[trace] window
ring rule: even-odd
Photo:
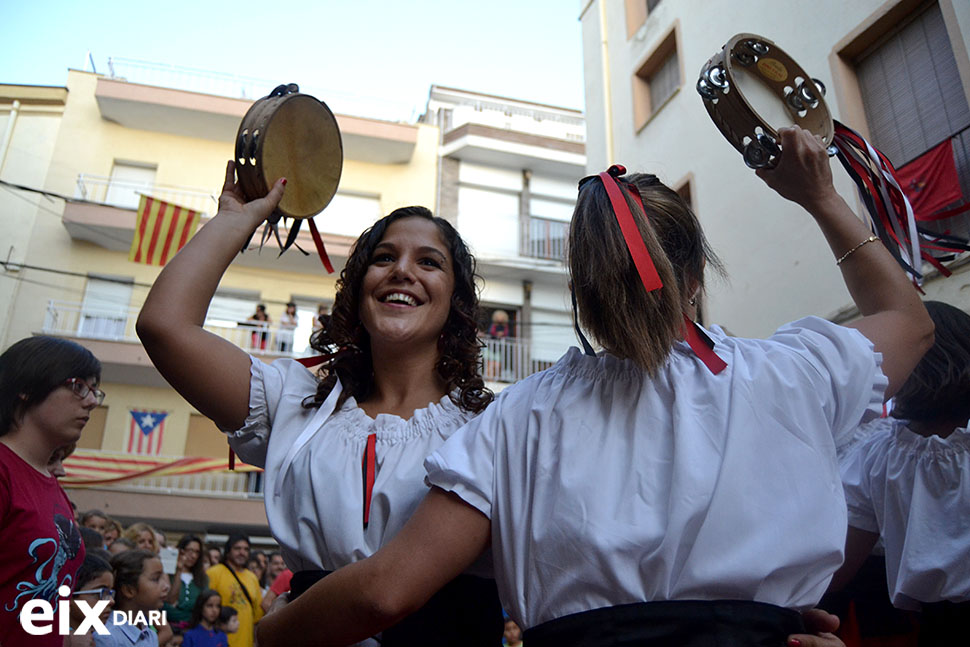
[[[883,37],[856,59],[856,69],[872,142],[897,166],[901,166],[952,136],[955,162],[964,198],[970,198],[970,113],[939,4],[932,5]],[[970,215],[964,214],[938,222],[920,223],[927,228],[966,236],[970,231]]]
[[[636,130],[640,130],[650,119],[675,93],[682,84],[676,24],[650,54],[636,72],[633,79],[634,120]]]
[[[140,199],[140,193],[150,193],[155,181],[156,167],[152,165],[118,161],[116,160],[113,165],[104,203],[123,208],[137,209]]]
[[[126,334],[133,279],[129,277],[89,277],[85,290],[79,323],[78,335],[82,337],[99,338],[117,340],[124,339]],[[134,338],[133,329],[130,336]]]
[[[625,12],[627,35],[627,39],[632,38],[644,23],[649,14],[660,4],[661,0],[625,0]]]

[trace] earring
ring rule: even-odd
[[[696,305],[697,301],[696,296],[692,296],[688,301],[689,305],[694,306]]]

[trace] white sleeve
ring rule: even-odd
[[[838,325],[817,317],[808,317],[780,327],[768,342],[781,345],[772,354],[771,360],[778,370],[807,378],[808,384],[801,387],[809,389],[806,394],[817,398],[831,429],[836,445],[845,445],[860,424],[878,418],[882,412],[882,403],[888,380],[881,371],[882,355],[874,350],[872,342],[857,330]]]
[[[455,433],[436,451],[426,458],[424,465],[427,472],[426,482],[456,494],[491,520],[494,491],[494,451],[497,435],[502,433],[504,423],[501,417],[502,399],[501,395],[479,416],[471,420]]]
[[[871,486],[866,458],[868,454],[869,443],[862,441],[852,446],[840,460],[840,467],[848,513],[848,522],[850,526],[878,534],[880,530],[872,501]]]
[[[269,365],[251,356],[251,375],[249,405],[249,413],[242,427],[236,430],[223,430],[228,436],[229,445],[245,463],[264,468],[270,431],[278,409],[285,393],[290,392],[313,394],[316,387],[316,378],[300,363],[290,359],[279,359]]]

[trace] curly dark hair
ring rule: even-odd
[[[482,344],[477,335],[478,299],[476,263],[459,234],[449,222],[433,215],[426,207],[412,206],[396,209],[362,233],[356,242],[337,283],[337,292],[330,316],[320,317],[323,327],[311,336],[310,346],[328,357],[318,374],[321,378],[316,393],[304,400],[303,405],[308,408],[319,406],[328,397],[339,376],[343,389],[337,407],[352,395],[359,401],[369,398],[374,388],[373,370],[369,336],[359,317],[361,287],[374,251],[393,222],[408,217],[424,218],[435,224],[449,248],[454,272],[454,290],[452,294],[450,311],[438,342],[439,358],[434,369],[445,382],[449,396],[456,406],[470,412],[481,412],[495,397],[485,386],[480,373],[480,355]]]

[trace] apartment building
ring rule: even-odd
[[[581,111],[434,85],[431,89],[426,110],[420,122],[437,126],[440,132],[439,169],[437,192],[438,214],[454,223],[475,254],[480,274],[485,278],[480,326],[486,344],[484,369],[487,380],[496,389],[546,367],[559,358],[575,340],[571,320],[565,263],[565,242],[579,180],[585,173],[585,121]],[[501,333],[501,322],[507,319],[506,331]]]
[[[0,230],[2,234],[0,297],[6,308],[0,323],[0,348],[31,334],[44,333],[70,338],[91,349],[103,364],[103,388],[109,395],[85,428],[77,454],[119,474],[199,456],[226,460],[228,449],[222,434],[170,388],[154,368],[133,331],[137,314],[160,268],[128,261],[140,193],[202,212],[202,227],[215,212],[227,162],[233,155],[235,133],[252,100],[135,82],[131,79],[70,70],[65,88],[0,85],[0,182]],[[345,159],[338,195],[316,220],[338,274],[357,235],[382,215],[402,205],[435,204],[438,132],[434,125],[392,122],[338,114]],[[331,304],[337,274],[328,275],[315,255],[305,256],[293,248],[278,259],[273,245],[239,254],[224,277],[207,317],[207,328],[265,360],[308,354],[307,341],[319,304]],[[267,535],[258,473],[186,469],[181,474],[121,480],[84,488],[67,486],[80,509],[99,508],[127,523],[139,519],[172,531],[222,531],[233,527]],[[293,347],[281,349],[277,323],[288,301],[298,304],[298,322]],[[256,331],[245,323],[262,302],[273,323]],[[298,243],[305,249],[314,250],[305,226]]]
[[[710,281],[704,305],[704,318],[745,336],[765,336],[783,323],[811,313],[842,321],[857,315],[828,248],[808,214],[774,194],[752,172],[714,126],[694,88],[703,65],[736,33],[754,33],[772,40],[829,89],[825,99],[835,118],[862,133],[898,167],[949,139],[964,197],[970,199],[970,57],[970,4],[953,0],[819,0],[813,3],[709,0],[584,0],[580,3],[585,67],[588,172],[597,172],[614,163],[655,174],[689,199],[727,268],[729,279]],[[965,253],[947,265],[954,275],[946,279],[926,265],[925,295],[970,310],[970,264]],[[838,163],[832,162],[837,189],[859,213],[862,209],[853,184]],[[937,223],[940,229],[966,236],[970,229],[966,214]]]

